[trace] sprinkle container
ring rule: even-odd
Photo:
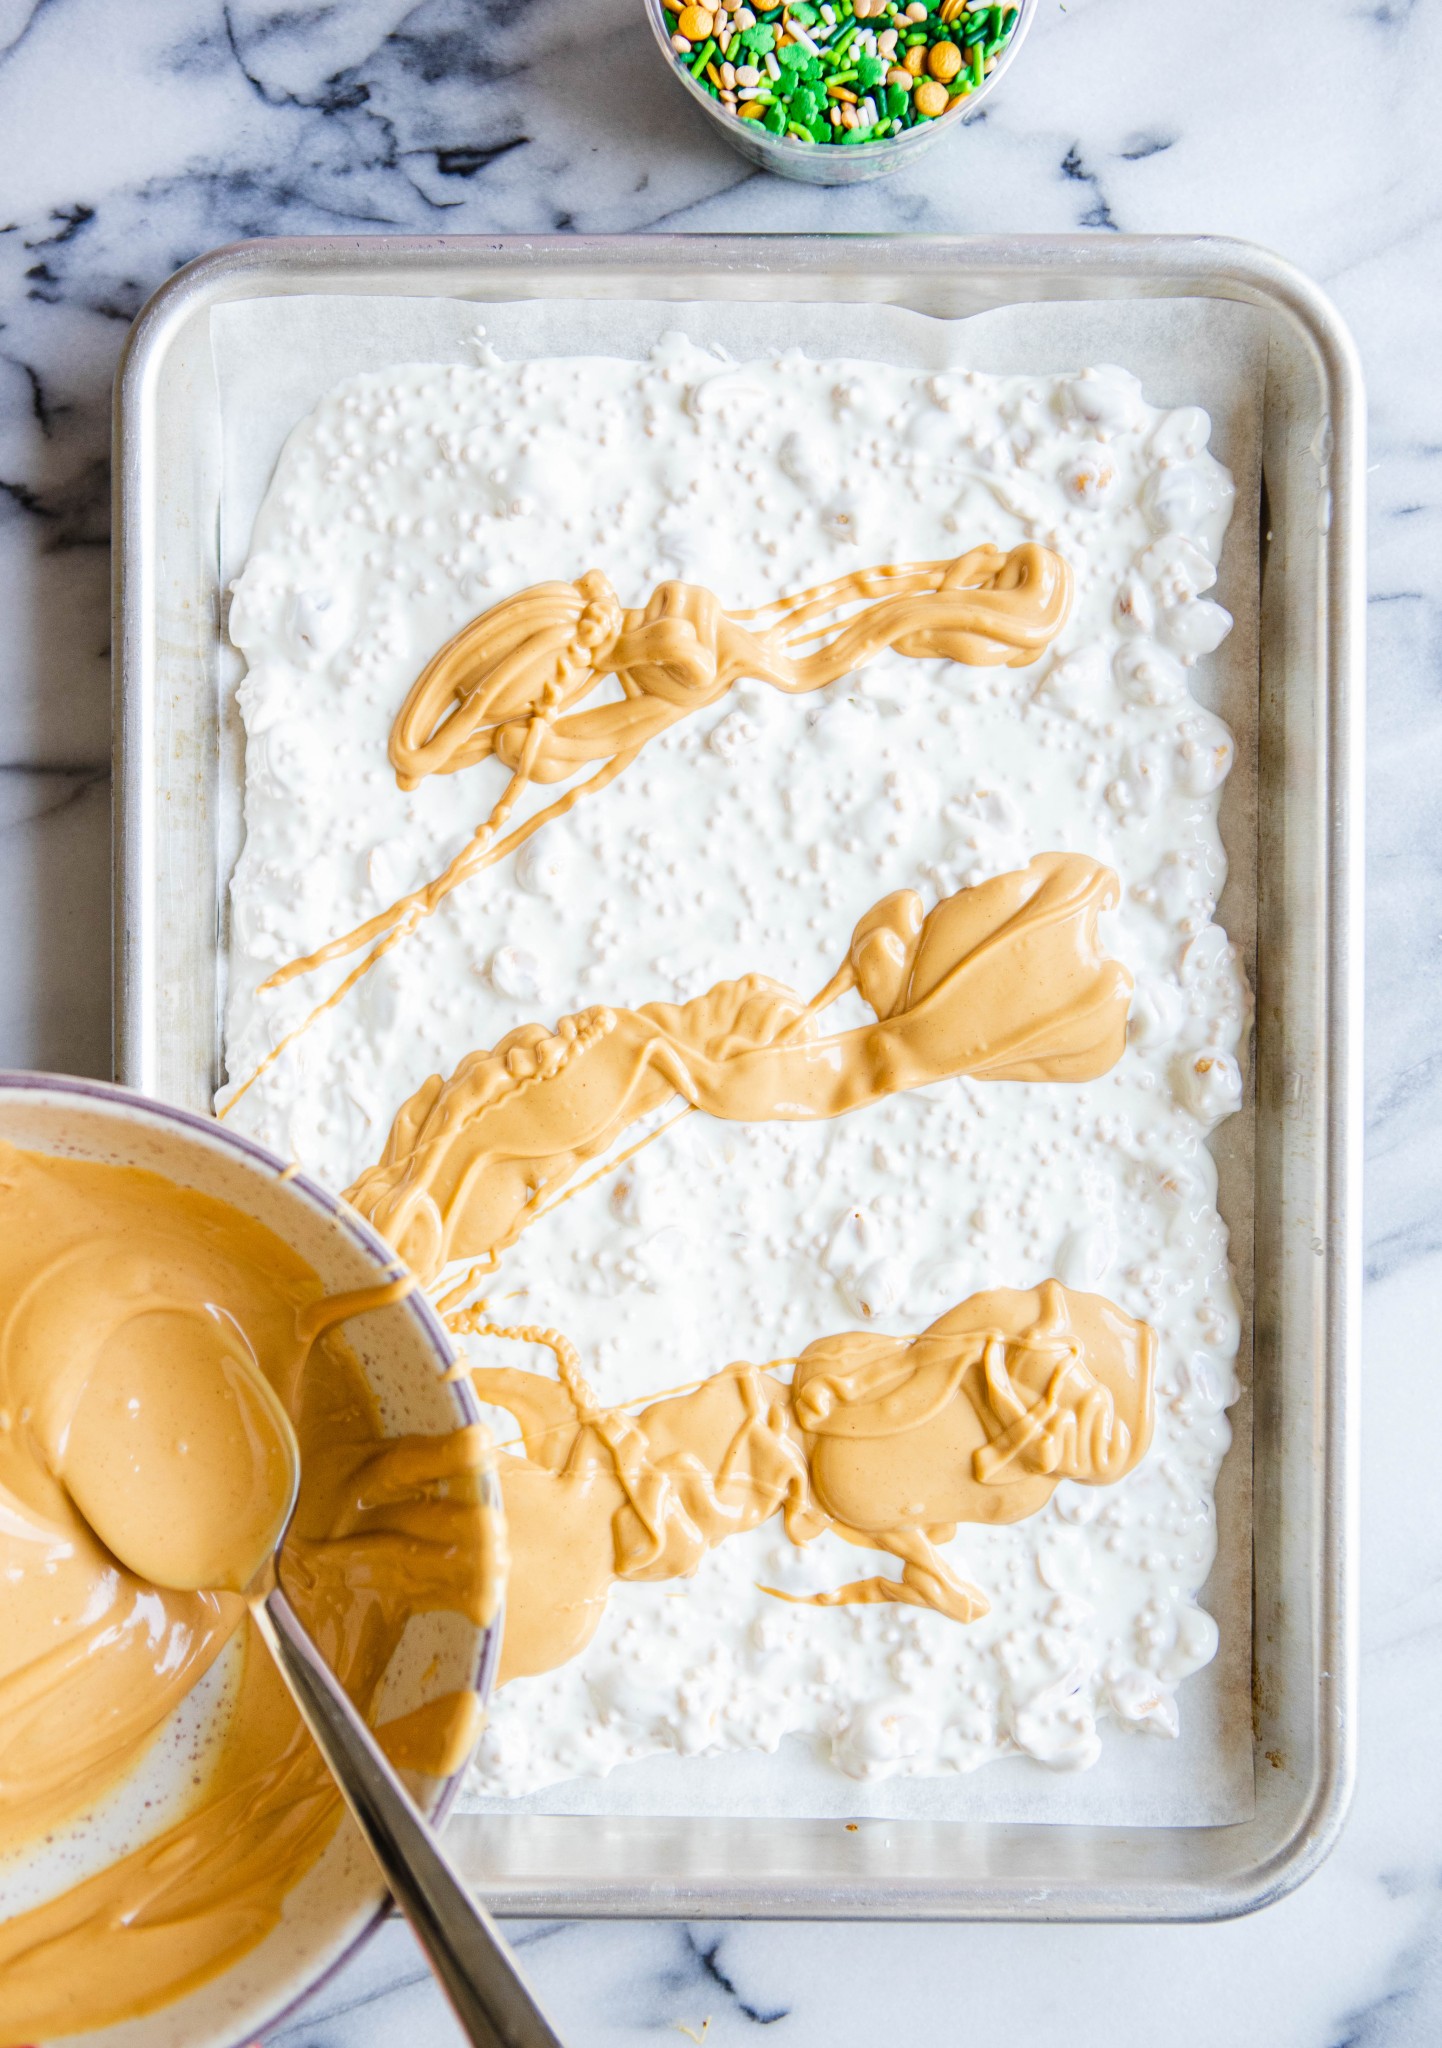
[[[642,0],[648,22],[667,70],[717,133],[751,164],[780,176],[816,185],[841,185],[868,181],[906,168],[940,140],[966,126],[1009,71],[1034,20],[1040,0],[1015,0],[1016,19],[990,70],[945,113],[877,140],[842,147],[770,133],[758,119],[741,119],[699,83],[671,43],[678,17],[657,0]]]

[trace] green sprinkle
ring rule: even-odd
[[[854,146],[901,135],[928,122],[917,111],[912,85],[888,85],[886,74],[912,52],[947,44],[959,50],[963,62],[955,78],[943,82],[948,103],[976,92],[1016,28],[1022,10],[1018,4],[966,5],[951,21],[942,21],[934,0],[924,21],[909,19],[900,0],[886,0],[879,13],[860,20],[857,0],[752,0],[753,22],[743,31],[727,13],[717,14],[716,31],[695,52],[677,53],[676,61],[706,94],[739,119],[738,100],[752,110],[749,117],[769,133],[821,146]],[[760,72],[756,85],[730,91],[718,84],[719,66],[754,63]],[[891,55],[874,55],[870,37],[889,25],[896,38]],[[853,110],[845,122],[830,119],[839,110],[828,95],[833,86]],[[777,49],[778,35],[793,24],[796,32],[785,48]],[[859,49],[853,47],[864,26],[869,33]]]

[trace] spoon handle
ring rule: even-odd
[[[262,1598],[252,1598],[250,1610],[306,1723],[379,1864],[387,1884],[426,1953],[469,2040],[483,2048],[564,2048],[487,1913],[472,1897],[369,1730],[307,1634],[283,1593],[276,1587]]]

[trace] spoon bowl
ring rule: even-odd
[[[269,1573],[293,1515],[300,1485],[300,1454],[292,1422],[240,1330],[220,1315],[152,1309],[129,1319],[102,1350],[83,1383],[68,1421],[57,1474],[88,1523],[119,1561],[148,1583],[170,1590],[245,1593],[256,1579]]]

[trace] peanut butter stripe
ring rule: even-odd
[[[974,1295],[912,1340],[852,1331],[814,1342],[794,1361],[732,1365],[692,1390],[654,1401],[638,1414],[597,1405],[571,1351],[553,1332],[488,1330],[558,1347],[559,1378],[501,1367],[473,1372],[477,1393],[517,1418],[525,1455],[498,1457],[514,1568],[503,1643],[502,1680],[550,1670],[583,1650],[599,1624],[613,1583],[691,1576],[714,1545],[781,1514],[789,1540],[803,1546],[825,1531],[901,1560],[900,1576],[871,1575],[807,1597],[761,1590],[816,1606],[887,1602],[926,1607],[964,1623],[988,1612],[986,1593],[958,1577],[940,1551],[962,1523],[1006,1524],[1038,1512],[1063,1477],[1087,1485],[1111,1485],[1136,1466],[1151,1442],[1155,1334],[1105,1299],[1048,1282],[1034,1290],[997,1290]],[[790,1386],[776,1374],[794,1364]]]
[[[589,1009],[549,1027],[529,1023],[463,1060],[448,1080],[432,1075],[398,1112],[380,1162],[363,1173],[347,1194],[426,1282],[453,1259],[488,1259],[510,1245],[585,1164],[607,1151],[629,1127],[673,1098],[730,1121],[807,1121],[838,1116],[897,1093],[963,1073],[987,1080],[1078,1081],[1108,1072],[1123,1052],[1132,979],[1100,946],[1097,915],[1117,900],[1116,876],[1082,855],[1050,853],[1015,871],[943,899],[926,915],[910,890],[887,896],[857,924],[843,965],[811,1003],[765,975],[723,982],[689,1003]],[[854,988],[870,1007],[877,1022],[825,1035],[817,1019],[832,1001]]]

